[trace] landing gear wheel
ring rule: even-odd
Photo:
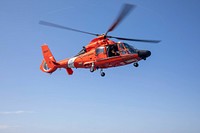
[[[136,67],[138,67],[140,65],[137,63],[132,64]]]
[[[105,71],[104,73],[102,68],[100,71],[101,76],[104,77],[105,75]]]
[[[101,72],[101,76],[104,77],[105,76],[105,72]]]
[[[92,66],[90,69],[90,72],[94,72],[94,68]]]
[[[90,72],[94,72],[95,71],[94,64],[93,62],[92,65],[90,69]]]

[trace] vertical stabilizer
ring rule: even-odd
[[[42,50],[42,53],[44,58],[41,65],[40,64],[40,68],[43,72],[50,73],[54,72],[57,68],[58,63],[56,63],[56,61],[47,44],[45,44],[41,46]]]

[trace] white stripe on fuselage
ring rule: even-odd
[[[70,58],[68,61],[68,67],[70,68],[74,68],[75,66],[74,67],[74,62],[77,57],[72,57],[74,58]]]

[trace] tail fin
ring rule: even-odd
[[[40,64],[40,69],[44,72],[48,73],[52,73],[57,69],[57,65],[58,65],[60,64],[56,63],[56,61],[49,48],[48,49],[48,45],[45,44],[41,46],[42,50],[42,53],[44,58],[41,65]]]

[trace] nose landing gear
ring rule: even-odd
[[[105,75],[105,71],[104,73],[102,68],[100,71],[101,76],[104,77]]]
[[[137,63],[133,63],[134,66],[137,67],[140,65],[136,62]]]

